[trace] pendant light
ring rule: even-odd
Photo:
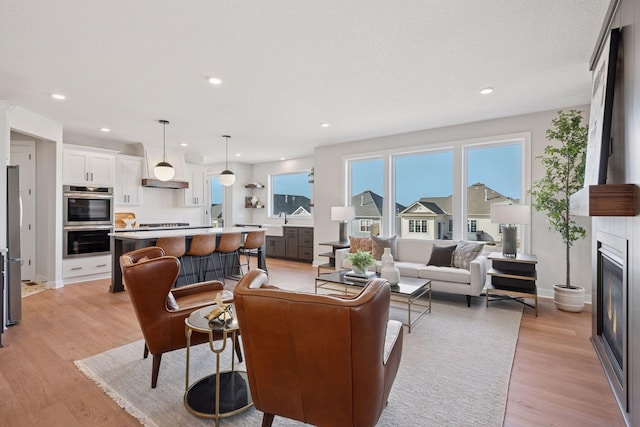
[[[175,170],[171,164],[166,161],[166,126],[170,122],[166,120],[158,120],[163,126],[163,161],[159,162],[154,168],[154,174],[157,179],[161,181],[167,181],[171,180],[174,176]]]
[[[228,169],[228,141],[230,137],[229,135],[224,135],[221,137],[225,138],[226,142],[225,169],[225,170],[220,173],[219,180],[223,186],[230,186],[235,182],[236,178],[233,172]]]

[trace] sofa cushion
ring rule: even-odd
[[[460,268],[450,267],[426,266],[419,270],[419,277],[438,281],[464,283],[469,284],[471,281],[471,274],[469,270]]]
[[[426,265],[442,266],[449,267],[452,263],[452,257],[453,253],[457,246],[458,245],[447,246],[443,246],[433,245],[431,255]]]
[[[397,247],[396,236],[389,237],[385,238],[384,237],[372,236],[372,254],[375,260],[381,260],[381,257],[384,251],[384,248],[389,247],[394,260],[396,259]]]
[[[349,236],[350,246],[349,253],[355,253],[359,250],[366,252],[372,252],[372,239],[369,237],[361,237]]]
[[[453,253],[452,260],[452,267],[463,268],[469,270],[471,261],[477,257],[483,249],[484,243],[470,242],[463,241],[459,242],[456,248]]]
[[[419,277],[419,271],[426,266],[422,263],[418,263],[398,261],[394,263],[396,268],[397,267],[400,272],[401,277],[402,276],[415,277]],[[376,271],[381,272],[381,262],[376,264],[380,264],[380,268]]]

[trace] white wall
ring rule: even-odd
[[[316,255],[325,249],[318,247],[317,242],[322,241],[338,240],[338,229],[336,224],[330,221],[330,207],[344,204],[343,186],[345,171],[344,161],[347,156],[374,154],[387,150],[422,146],[426,144],[443,144],[449,142],[528,132],[531,136],[531,154],[530,165],[532,182],[539,179],[544,175],[544,169],[536,157],[542,154],[544,147],[550,143],[546,140],[545,133],[558,111],[549,111],[428,130],[320,147],[315,148],[314,233]],[[544,214],[534,211],[532,215],[531,252],[538,256],[538,287],[540,296],[553,297],[553,284],[564,283],[565,269],[564,246],[559,235],[546,229],[547,222]],[[577,221],[589,231],[587,237],[574,245],[572,249],[572,283],[586,287],[587,302],[590,303],[591,285],[591,273],[588,268],[580,268],[590,264],[590,220],[576,216]],[[566,107],[587,111],[588,107]],[[462,176],[462,171],[458,171],[458,176]]]

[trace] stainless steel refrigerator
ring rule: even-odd
[[[22,204],[20,195],[19,180],[19,166],[7,166],[7,252],[5,255],[6,266],[5,271],[7,290],[7,302],[6,325],[12,325],[22,319],[21,268],[20,238],[22,221]]]

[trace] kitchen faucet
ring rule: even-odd
[[[286,211],[283,211],[279,213],[279,217],[282,217],[283,213],[284,215],[284,224],[288,224],[287,213]]]

